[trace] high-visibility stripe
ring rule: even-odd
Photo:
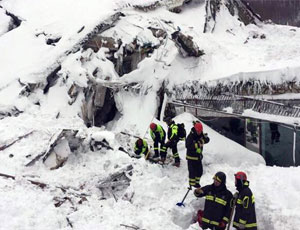
[[[189,178],[189,185],[193,186],[194,185],[196,184],[195,179],[191,178]]]
[[[173,154],[174,159],[175,158],[180,156],[178,155],[180,154],[177,153]]]
[[[178,126],[175,124],[173,124],[170,126],[171,130],[172,134],[171,132],[171,137],[169,138],[170,140],[175,136],[178,134]]]
[[[217,197],[216,196],[215,202],[223,205],[226,206],[227,202],[227,201],[224,200]]]
[[[219,224],[219,222],[214,221],[210,221],[210,224],[218,226]]]
[[[202,221],[206,223],[218,226],[219,224],[219,222],[213,221],[206,218],[202,217]]]
[[[224,221],[228,222],[230,220],[228,218],[224,216],[223,219]]]
[[[245,227],[246,229],[249,228],[257,227],[257,223],[252,223],[250,224],[245,224]],[[233,222],[233,226],[235,227],[239,227],[240,223],[241,225],[242,223]]]
[[[196,160],[197,162],[198,158],[199,157],[192,157],[187,155],[186,158],[188,160]]]
[[[245,227],[248,228],[257,227],[257,223],[253,223],[249,224],[246,224]]]
[[[222,181],[218,176],[214,176],[213,179],[217,180],[218,182],[222,183]]]
[[[202,216],[202,221],[208,223],[210,222],[210,220],[203,217]]]
[[[158,147],[154,147],[154,150],[158,150],[159,148]]]
[[[247,222],[246,220],[240,219],[239,218],[239,223],[244,224],[248,223]]]
[[[248,208],[249,200],[249,196],[245,196],[243,199],[243,207],[247,209]]]
[[[161,149],[159,150],[162,152],[166,152],[166,148],[164,147]]]
[[[150,129],[150,134],[152,139],[154,140],[155,139],[155,135],[153,131]]]
[[[253,194],[251,198],[252,200],[252,204],[255,203],[255,199]]]
[[[237,204],[243,204],[242,200],[240,199],[238,199],[237,202]]]
[[[206,195],[205,198],[208,200],[212,200],[213,202],[214,198],[214,197],[210,195]]]
[[[215,202],[220,204],[226,206],[227,203],[228,202],[222,199],[217,197],[214,199],[214,197],[215,196],[207,195],[204,197],[208,200],[215,201]]]

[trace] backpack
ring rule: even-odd
[[[178,134],[179,140],[184,140],[186,137],[186,132],[184,123],[179,123],[181,124],[177,124],[178,128]]]

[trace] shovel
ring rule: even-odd
[[[177,206],[182,207],[180,206],[185,206],[184,203],[183,203],[187,196],[190,190],[192,190],[191,186],[190,188],[189,186],[188,190],[185,195],[182,201],[176,204]]]

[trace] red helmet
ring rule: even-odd
[[[155,123],[151,123],[150,125],[150,129],[153,131],[156,130],[157,126]]]
[[[203,131],[203,127],[201,123],[200,122],[196,122],[194,125],[194,127],[197,133],[201,133]]]
[[[245,181],[247,180],[247,176],[246,173],[239,171],[241,172],[236,172],[238,173],[234,174],[235,178],[240,180]]]

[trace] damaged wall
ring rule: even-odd
[[[204,33],[209,32],[214,32],[216,25],[218,21],[218,17],[220,17],[220,11],[224,5],[225,9],[227,9],[232,16],[237,16],[239,21],[240,21],[245,25],[247,25],[251,23],[253,24],[257,24],[261,22],[261,20],[260,16],[255,13],[249,6],[242,1],[240,0],[207,0],[206,3],[206,15],[204,29]]]
[[[82,117],[85,123],[88,127],[95,126],[101,126],[114,119],[115,114],[117,113],[117,109],[115,103],[112,90],[104,86],[100,85],[91,84],[85,91],[85,100],[82,105]]]

